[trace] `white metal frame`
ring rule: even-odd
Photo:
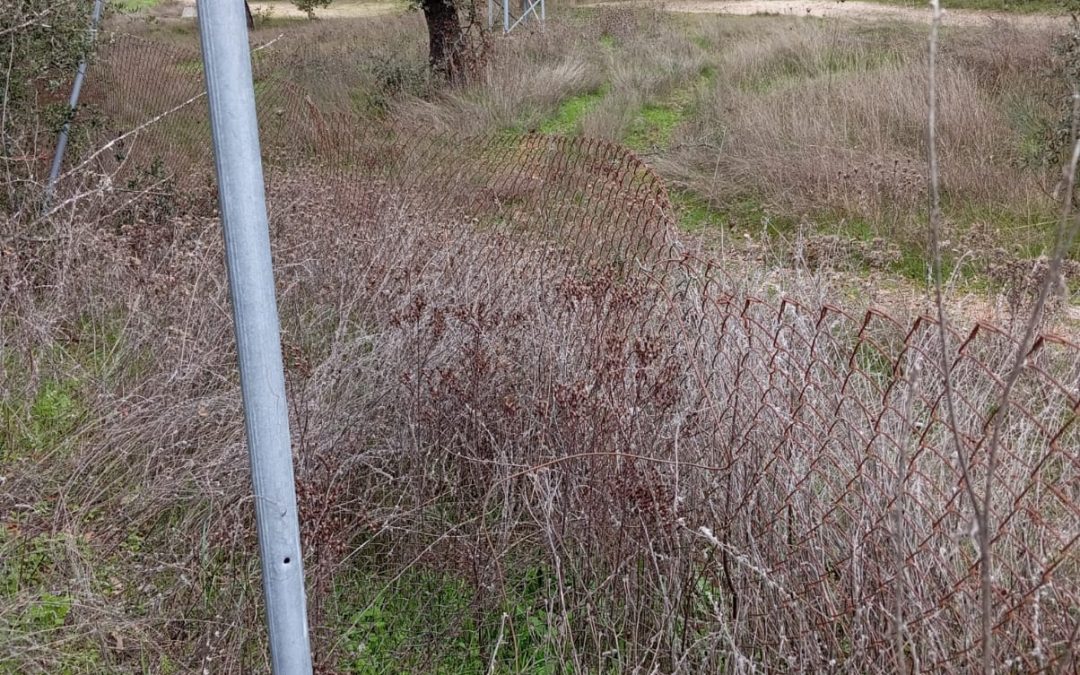
[[[540,21],[541,26],[546,19],[546,5],[545,0],[519,0],[515,4],[514,0],[488,0],[487,24],[489,30],[493,30],[497,21],[501,26],[503,34],[507,34],[520,25],[526,22],[531,18]],[[516,14],[512,8],[513,4],[517,5]]]

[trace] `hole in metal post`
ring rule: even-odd
[[[289,564],[291,560],[289,557],[285,557],[283,563],[287,565],[288,564]]]

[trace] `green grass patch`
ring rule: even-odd
[[[755,195],[749,194],[734,198],[717,209],[726,219],[730,227],[759,237],[764,233],[765,238],[771,238],[787,234],[794,230],[797,223],[796,218],[786,214],[776,213],[769,209],[761,198]]]
[[[60,535],[41,535],[30,537],[12,533],[11,528],[18,525],[15,519],[0,523],[0,600],[22,608],[6,616],[0,610],[0,634],[6,632],[14,645],[22,636],[41,644],[52,644],[57,647],[48,656],[48,664],[43,671],[65,675],[86,674],[104,672],[99,646],[72,631],[71,616],[78,608],[77,598],[67,589],[70,557],[74,549],[80,557],[88,551],[88,543],[83,539]],[[15,653],[0,654],[0,675],[26,672],[27,662]]]
[[[668,144],[676,126],[684,120],[686,115],[678,106],[663,104],[649,104],[642,107],[629,129],[624,139],[625,144],[635,150],[641,151],[659,147],[664,147]]]
[[[69,436],[84,412],[78,393],[79,383],[73,379],[60,380],[46,380],[41,383],[29,401],[20,401],[11,397],[0,405],[0,422],[4,426],[0,435],[0,462],[10,462],[23,458],[47,453],[70,442]]]
[[[491,662],[498,673],[565,673],[564,660],[558,655],[549,653],[551,624],[543,605],[551,590],[549,576],[540,567],[527,569],[505,587],[503,597],[483,600],[471,584],[449,572],[417,569],[386,582],[372,575],[358,574],[337,585],[329,609],[344,648],[337,664],[341,672],[357,675],[405,672],[426,672],[456,674],[487,672]],[[500,650],[492,657],[497,644]]]
[[[966,202],[954,204],[946,204],[943,209],[947,219],[956,224],[957,228],[963,231],[978,228],[985,232],[982,236],[987,238],[1013,255],[1022,258],[1035,258],[1052,253],[1060,217],[1054,211],[1051,203],[1026,209],[1008,204],[976,203]],[[1076,241],[1068,253],[1069,257],[1080,258],[1080,241]]]
[[[542,133],[551,134],[574,135],[580,130],[580,122],[588,113],[597,107],[607,92],[607,85],[598,89],[568,98],[561,103],[555,113],[537,128]]]
[[[739,195],[720,203],[712,203],[690,190],[673,190],[670,194],[679,227],[688,232],[704,232],[721,228],[727,228],[741,234],[747,234],[756,239],[772,240],[790,234],[797,225],[797,218],[770,209],[759,196],[752,194]]]
[[[132,12],[151,8],[159,4],[161,0],[111,0],[112,7],[117,10],[127,12]]]
[[[176,64],[176,69],[180,72],[186,75],[201,75],[204,69],[203,62],[201,57],[194,58],[181,61]]]
[[[623,142],[630,148],[640,152],[668,146],[676,128],[694,113],[697,94],[712,85],[717,76],[717,68],[706,64],[689,83],[676,89],[664,100],[646,104],[640,109],[624,135]]]
[[[675,208],[678,226],[685,231],[693,233],[725,226],[728,222],[728,218],[721,211],[710,206],[706,200],[688,190],[672,190],[669,195]]]
[[[931,277],[933,260],[932,255],[921,246],[905,245],[900,247],[900,258],[889,266],[888,271],[924,286]],[[951,253],[942,251],[942,277],[945,282],[954,278],[962,282],[965,288],[976,289],[985,285],[976,262],[969,258],[959,258]]]
[[[1037,101],[1027,96],[1012,95],[1003,100],[1004,111],[1015,134],[1017,158],[1021,166],[1040,168],[1047,163],[1060,161],[1061,157],[1052,157],[1051,144],[1054,133],[1055,122],[1052,111],[1048,110]]]
[[[838,208],[825,208],[816,210],[809,214],[809,220],[815,225],[815,229],[825,233],[832,234],[859,241],[867,242],[883,235],[883,228],[881,224],[856,214],[852,214]]]
[[[857,43],[827,48],[815,53],[808,54],[801,50],[793,49],[778,50],[759,62],[739,83],[739,87],[746,91],[760,94],[781,89],[817,78],[859,74],[869,72],[900,60],[901,54],[893,49],[870,47]]]

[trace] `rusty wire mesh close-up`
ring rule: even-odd
[[[335,571],[359,557],[391,577],[421,564],[455,571],[477,588],[478,606],[495,605],[526,566],[545,570],[545,647],[575,672],[973,672],[987,648],[1002,673],[1075,669],[1080,613],[1080,344],[1047,332],[1019,355],[1020,337],[988,323],[957,319],[940,340],[936,318],[897,319],[884,309],[853,309],[812,289],[774,292],[677,232],[664,183],[633,153],[609,142],[522,132],[473,138],[375,125],[317,102],[302,84],[277,78],[273,63],[295,46],[284,40],[255,53],[255,75],[270,214],[290,369],[302,517],[317,645],[335,645],[334,628],[319,623]],[[108,213],[162,191],[212,194],[213,171],[199,54],[122,36],[104,48],[90,68],[80,136],[58,195],[56,211]],[[157,264],[162,306],[182,306],[203,282],[185,284],[171,249],[141,258],[142,273]],[[985,500],[992,547],[989,616],[983,612],[975,509]],[[248,503],[230,503],[218,517],[243,521]],[[318,350],[298,327],[329,336]],[[196,433],[177,420],[169,438]],[[1007,380],[1017,358],[1023,365],[1015,385]],[[102,425],[134,425],[139,413]]]

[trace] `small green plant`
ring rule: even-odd
[[[60,595],[46,592],[40,594],[38,602],[30,606],[27,612],[27,621],[34,628],[40,630],[55,630],[63,626],[72,608],[73,601],[71,596],[64,594]]]
[[[145,9],[151,8],[159,4],[161,0],[112,0],[112,5],[115,9],[126,12],[134,12]]]
[[[470,608],[474,594],[463,581],[450,575],[418,570],[384,586],[377,578],[359,575],[340,584],[335,593],[334,604],[345,649],[339,665],[345,672],[355,675],[370,675],[392,672],[411,664],[418,669],[460,673],[483,671]]]
[[[40,386],[34,398],[28,405],[10,401],[0,404],[5,432],[0,438],[0,461],[6,462],[23,457],[48,452],[65,443],[67,438],[82,414],[82,410],[77,394],[78,383],[74,380],[46,380]]]
[[[318,8],[327,8],[330,4],[331,0],[293,0],[293,4],[301,11],[305,12],[310,20],[315,18],[315,10]]]

